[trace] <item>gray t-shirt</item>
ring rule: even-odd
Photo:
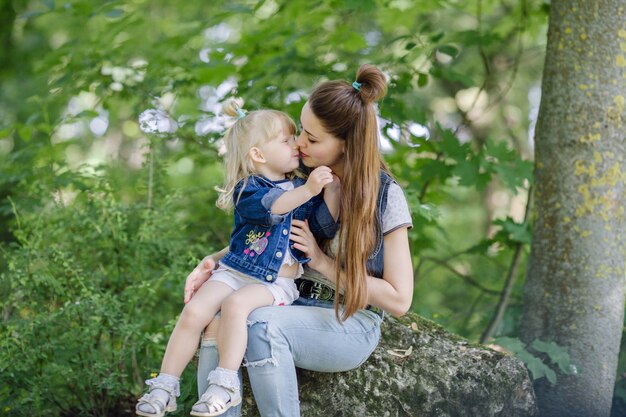
[[[388,190],[387,199],[387,204],[382,219],[382,227],[383,235],[390,233],[399,228],[403,227],[412,228],[412,220],[407,201],[400,186],[395,183],[391,183]],[[300,277],[328,285],[334,288],[335,284],[330,281],[322,274],[306,266],[305,266],[303,275]],[[334,259],[338,248],[339,234],[337,234],[327,247],[326,254]]]

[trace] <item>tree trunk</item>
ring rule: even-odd
[[[479,345],[471,345],[465,340],[449,333],[437,325],[410,312],[400,320],[388,316],[382,326],[381,342],[372,355],[362,366],[349,372],[333,373],[323,373],[298,370],[298,377],[302,417],[534,417],[537,412],[532,384],[527,371],[522,362],[511,356],[500,353]],[[259,416],[246,380],[242,415],[250,417]]]
[[[624,283],[626,255],[624,219],[626,166],[625,119],[626,71],[626,0],[552,0],[551,5],[542,97],[537,128],[535,159],[536,194],[532,245],[524,297],[524,312],[521,331],[522,341],[529,343],[536,339],[553,342],[568,349],[572,361],[578,369],[576,376],[557,372],[557,383],[552,385],[542,377],[534,383],[541,417],[563,416],[608,417],[610,413],[624,315]]]

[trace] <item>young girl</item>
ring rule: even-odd
[[[333,183],[333,174],[329,168],[320,166],[311,173],[306,181],[291,175],[299,164],[299,154],[295,141],[296,128],[294,122],[284,113],[272,110],[262,110],[245,113],[241,108],[242,100],[232,100],[224,109],[226,114],[240,116],[224,137],[226,148],[226,181],[216,204],[221,208],[229,208],[234,205],[234,224],[228,252],[220,261],[220,266],[185,306],[171,336],[162,362],[161,373],[155,378],[146,381],[150,391],[140,398],[136,407],[136,414],[143,416],[161,416],[176,409],[176,398],[179,394],[179,378],[196,351],[201,332],[221,310],[221,321],[217,341],[220,358],[218,366],[208,377],[209,387],[202,397],[200,411],[195,407],[191,414],[197,416],[218,416],[241,402],[237,371],[241,364],[247,344],[246,318],[254,309],[264,306],[291,304],[299,295],[294,282],[302,273],[302,264],[309,261],[303,253],[290,247],[289,241],[292,219],[306,220],[320,237],[332,238],[338,229],[337,222],[340,200],[337,187],[327,187],[323,200],[317,196],[325,186]]]

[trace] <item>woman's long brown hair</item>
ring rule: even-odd
[[[341,180],[342,188],[339,243],[336,259],[337,289],[342,288],[344,292],[342,319],[346,319],[365,306],[367,302],[366,264],[368,257],[374,249],[377,233],[381,227],[377,210],[377,201],[381,170],[387,170],[380,153],[378,145],[378,130],[374,103],[385,95],[387,88],[386,78],[378,68],[370,65],[362,65],[357,72],[356,79],[358,89],[346,81],[326,81],[316,87],[308,100],[311,110],[330,134],[345,141],[344,168]],[[339,318],[339,297],[335,298],[335,311]]]

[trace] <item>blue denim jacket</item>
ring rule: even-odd
[[[383,171],[380,172],[380,183],[377,201],[378,215],[378,226],[375,231],[376,235],[375,246],[366,263],[366,269],[369,275],[380,278],[383,278],[384,262],[384,246],[383,241],[384,237],[382,231],[382,218],[386,208],[388,191],[391,184],[395,182],[391,176]]]
[[[338,223],[334,220],[321,196],[316,196],[291,212],[281,215],[271,213],[271,206],[285,191],[274,182],[262,176],[253,175],[249,177],[245,187],[241,193],[242,181],[236,186],[233,195],[235,204],[234,213],[234,225],[230,240],[229,251],[220,261],[224,265],[263,281],[272,282],[276,280],[288,247],[292,218],[300,220],[308,219],[310,229],[317,238],[332,239],[339,228]],[[300,264],[310,261],[300,250],[290,249],[293,255]],[[295,187],[302,186],[306,181],[296,177],[293,181]]]

